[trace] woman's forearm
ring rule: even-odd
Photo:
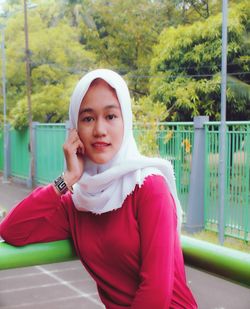
[[[0,234],[3,239],[10,244],[18,246],[25,245],[29,243],[48,241],[66,238],[65,230],[55,228],[56,222],[63,216],[60,197],[55,188],[54,185],[49,185],[44,187],[40,187],[36,189],[28,196],[13,208],[6,217],[0,224]]]

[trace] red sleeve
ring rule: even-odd
[[[130,309],[145,309],[160,308],[162,309],[169,308],[172,297],[174,278],[174,260],[175,242],[177,226],[177,220],[174,202],[163,177],[159,176],[154,176],[147,178],[140,191],[138,210],[138,217],[141,245],[141,258],[140,281],[140,285],[132,305]]]
[[[40,187],[36,189],[28,196],[16,206],[12,209],[0,225],[0,236],[7,242],[16,246],[20,246],[37,242],[46,242],[64,239],[70,237],[69,228],[68,217],[62,201],[63,199],[56,194],[52,185],[49,185],[44,187]]]

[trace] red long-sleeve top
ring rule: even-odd
[[[16,246],[20,246],[37,242],[46,242],[72,238],[77,253],[82,263],[96,282],[100,297],[107,309],[119,309],[126,308],[135,309],[198,308],[191,292],[187,286],[186,282],[183,258],[177,227],[177,221],[175,204],[162,176],[148,176],[141,187],[136,186],[134,190],[126,199],[120,209],[98,215],[88,212],[80,212],[74,206],[70,193],[60,196],[56,194],[52,185],[37,188],[11,211],[0,225],[0,235],[7,242]]]

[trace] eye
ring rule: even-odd
[[[112,120],[116,118],[119,118],[114,114],[110,114],[105,117],[109,120]]]
[[[85,122],[90,122],[94,120],[94,118],[90,116],[87,116],[83,118],[82,121]]]

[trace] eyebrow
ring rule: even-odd
[[[90,108],[86,107],[88,108],[84,108],[79,111],[79,115],[83,114],[84,113],[90,113],[94,112],[94,109]],[[106,110],[111,109],[116,108],[114,109],[119,109],[119,106],[113,105],[108,105],[103,108]]]

